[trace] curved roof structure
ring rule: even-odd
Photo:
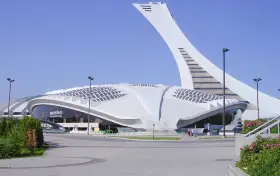
[[[206,93],[195,90],[191,90],[184,88],[174,86],[172,87],[160,85],[126,84],[117,84],[113,85],[107,85],[93,86],[90,91],[89,87],[83,87],[56,91],[47,93],[43,96],[31,99],[27,107],[31,113],[36,106],[49,105],[70,109],[81,112],[88,113],[89,97],[91,101],[90,108],[90,114],[105,120],[113,122],[120,125],[135,128],[147,129],[152,128],[152,124],[156,124],[157,129],[166,128],[176,129],[179,120],[184,121],[194,118],[201,119],[201,117],[208,118],[207,113],[215,114],[214,110],[222,109],[222,98],[219,96]],[[244,111],[248,107],[246,103],[239,102],[233,99],[226,99],[226,106],[238,108]]]
[[[27,108],[26,107],[30,100],[37,97],[41,97],[39,96],[31,96],[29,97],[25,97],[17,100],[10,103],[10,116],[19,117],[25,116],[26,115],[30,115]],[[0,109],[0,116],[8,116],[8,105],[6,105]]]

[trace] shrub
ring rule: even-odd
[[[276,124],[275,126],[271,128],[271,133],[278,133],[278,126]]]
[[[10,129],[8,135],[7,133],[7,138],[8,138],[15,143],[17,143],[22,147],[24,147],[25,139],[26,141],[25,136],[25,130],[18,125],[16,126],[14,126]]]
[[[41,120],[30,117],[25,117],[21,120],[20,120],[12,118],[2,118],[0,121],[0,159],[7,158],[9,158],[22,155],[20,151],[24,148],[26,148],[28,143],[27,142],[27,131],[30,129],[35,129],[36,137],[36,143],[38,148],[40,148],[43,146],[44,142],[43,134],[43,130],[41,126]]]
[[[242,132],[240,133],[245,134],[246,134],[262,125],[268,121],[263,119],[259,119],[257,120],[246,120],[245,119],[244,124],[242,128]],[[271,133],[278,133],[278,128],[276,124],[275,126],[271,128]]]
[[[2,136],[6,136],[6,128],[7,130],[6,126],[7,126],[6,118],[1,118],[0,123],[0,138]]]
[[[1,137],[0,140],[0,159],[2,159],[14,157],[19,155],[20,151],[20,146],[19,144],[14,142],[15,141],[8,139],[10,138],[5,138]]]
[[[245,134],[246,134],[251,131],[267,122],[267,120],[259,119],[258,120],[254,120],[250,121],[251,120],[246,120],[245,119],[244,124],[242,128],[242,132],[240,133]]]
[[[19,124],[19,120],[14,118],[1,118],[0,123],[0,137],[3,136],[7,136],[10,131],[13,127],[18,125]]]
[[[280,153],[279,155],[280,150],[274,149],[272,150],[264,150],[259,153],[259,154],[254,156],[252,161],[248,166],[247,168],[248,172],[249,175],[258,176],[279,176],[280,174]]]
[[[38,119],[37,119],[30,117],[24,117],[20,122],[19,126],[20,126],[21,129],[23,129],[25,138],[25,143],[24,141],[25,145],[27,141],[26,136],[26,134],[29,129],[34,129],[36,130],[37,142],[37,147],[42,147],[44,142],[43,131],[41,124],[41,121]]]
[[[241,153],[240,160],[236,165],[241,168],[247,168],[247,171],[249,175],[260,176],[278,176],[280,173],[280,138],[276,139],[270,139],[272,138],[265,139],[259,136],[258,136],[256,141],[254,142],[250,145],[248,145],[243,148],[241,148]]]

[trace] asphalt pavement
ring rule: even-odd
[[[54,134],[45,136],[45,140],[51,144],[51,148],[47,151],[45,155],[41,157],[37,157],[16,159],[0,160],[0,175],[7,176],[5,175],[38,176],[67,176],[88,175],[113,176],[188,176],[201,176],[205,175],[210,176],[227,176],[227,165],[233,162],[234,140],[201,140],[185,138],[179,141],[153,141],[145,142],[122,139],[103,137],[80,135],[57,135]]]

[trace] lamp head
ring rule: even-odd
[[[89,76],[88,77],[89,80],[93,80],[93,77]]]
[[[10,82],[14,82],[16,80],[9,78],[6,79]]]
[[[253,79],[255,82],[258,82],[262,80],[262,78],[257,78]]]
[[[224,53],[229,51],[229,49],[225,48],[223,48],[223,51]]]

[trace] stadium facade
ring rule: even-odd
[[[202,55],[190,42],[184,35],[176,23],[165,3],[155,2],[146,4],[133,4],[155,28],[159,33],[167,44],[173,54],[179,70],[181,81],[181,87],[175,86],[154,85],[144,84],[126,84],[100,85],[92,86],[91,92],[88,86],[49,92],[43,95],[24,98],[11,103],[10,110],[10,116],[18,117],[22,117],[26,115],[32,115],[43,120],[48,120],[70,128],[87,128],[86,122],[90,113],[89,123],[92,130],[99,129],[106,129],[110,128],[115,129],[125,127],[138,130],[145,130],[153,128],[160,129],[177,129],[194,126],[203,128],[208,123],[220,125],[222,122],[221,114],[223,110],[222,91],[223,91],[222,78],[223,72]],[[257,117],[256,104],[256,90],[246,85],[226,74],[226,124],[230,124],[242,117],[244,119],[253,119]],[[273,117],[280,114],[280,100],[259,92],[261,117]],[[8,111],[6,106],[0,110],[0,116],[8,116]],[[89,98],[91,102],[89,108]]]

